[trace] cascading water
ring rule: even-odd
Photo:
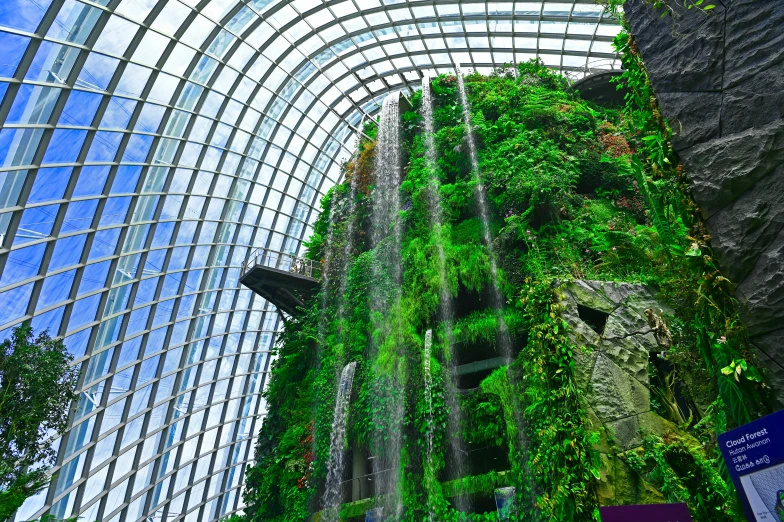
[[[453,314],[451,298],[446,271],[446,261],[443,243],[442,231],[443,217],[440,195],[438,191],[440,184],[437,174],[437,153],[435,147],[435,137],[432,98],[432,91],[430,83],[430,78],[426,76],[423,80],[423,88],[422,103],[425,128],[426,156],[427,164],[430,174],[428,181],[429,187],[428,208],[432,226],[436,239],[440,280],[441,286],[440,291],[441,319],[446,323],[448,340],[451,346]]]
[[[352,176],[350,183],[349,197],[347,203],[347,210],[348,220],[345,233],[343,255],[340,266],[341,270],[340,274],[339,291],[338,296],[345,296],[348,282],[347,273],[351,259],[351,255],[354,247],[354,236],[356,224],[355,209],[355,203],[357,192],[357,181],[356,176]],[[346,307],[347,303],[345,299],[340,299],[338,306],[338,319],[342,323],[345,319]],[[343,330],[341,323],[340,327],[340,333],[342,338]]]
[[[392,93],[384,100],[376,142],[375,181],[372,197],[371,240],[374,251],[374,258],[369,296],[374,329],[379,333],[373,346],[377,356],[379,348],[383,346],[386,351],[385,360],[393,362],[385,368],[385,382],[384,391],[386,432],[376,435],[373,445],[374,460],[373,466],[376,494],[386,494],[384,510],[398,520],[403,513],[402,494],[400,481],[405,399],[405,378],[398,363],[401,358],[400,349],[400,334],[402,330],[402,318],[400,314],[400,303],[402,287],[400,204],[401,163],[399,93]]]
[[[429,186],[428,208],[431,224],[436,240],[440,286],[440,319],[444,328],[444,334],[450,351],[447,369],[450,378],[446,380],[445,398],[447,403],[449,443],[451,447],[449,466],[457,476],[466,476],[465,457],[466,453],[461,435],[461,411],[454,370],[456,361],[453,351],[453,326],[454,320],[453,303],[448,281],[442,229],[443,219],[442,205],[439,191],[440,181],[437,174],[437,154],[435,144],[435,136],[431,79],[425,75],[422,90],[422,108],[425,130],[426,160],[430,174],[428,182]],[[470,510],[469,498],[461,496],[458,501],[458,508],[465,512]]]
[[[324,246],[324,259],[322,263],[320,307],[320,312],[318,326],[318,354],[316,360],[318,365],[321,360],[321,354],[327,342],[327,335],[329,319],[329,314],[327,308],[328,304],[329,288],[331,281],[332,263],[333,255],[331,247],[334,241],[334,230],[336,211],[336,206],[334,202],[330,207],[329,215],[328,234]],[[314,433],[312,444],[314,455],[316,452],[318,442],[316,433]],[[314,418],[316,415],[317,405],[321,403],[321,399],[314,402]],[[341,270],[337,277],[345,278],[345,270]]]
[[[510,336],[503,315],[504,300],[499,287],[497,262],[493,247],[490,226],[490,218],[486,192],[480,176],[477,152],[465,86],[461,71],[458,69],[456,73],[466,135],[469,146],[469,151],[473,177],[476,184],[476,200],[479,211],[482,226],[483,240],[488,251],[492,283],[493,304],[498,314],[499,327],[498,338],[498,346],[502,356],[509,364],[512,360],[512,349]]]
[[[433,476],[433,464],[432,460],[434,445],[434,427],[432,397],[432,374],[431,367],[432,345],[432,330],[427,330],[425,338],[423,361],[424,376],[425,384],[425,397],[428,413],[427,453],[426,464],[429,468],[429,472]],[[428,519],[432,522],[433,516],[432,504],[429,499],[428,504]],[[433,479],[436,478],[432,476],[429,478]]]
[[[375,185],[373,193],[373,207],[371,238],[374,249],[386,238],[391,236],[399,248],[401,231],[399,224],[398,214],[400,207],[400,194],[399,189],[401,181],[399,92],[388,95],[383,103],[376,144],[375,171]],[[385,259],[394,262],[390,266],[395,282],[399,283],[401,275],[400,249],[385,249]]]
[[[339,263],[334,263],[334,254],[332,246],[335,240],[335,223],[338,212],[338,202],[333,198],[329,211],[328,232],[322,251],[324,256],[322,263],[320,283],[321,287],[320,310],[318,337],[322,346],[326,341],[326,334],[329,320],[328,307],[329,288],[333,281],[333,272],[336,264],[338,269],[334,276],[341,288],[345,286],[346,282],[346,275],[348,260],[346,256]],[[349,201],[349,212],[353,212],[353,202]],[[338,306],[343,308],[343,300],[339,300]]]
[[[338,513],[342,498],[341,484],[344,470],[344,450],[346,435],[346,423],[349,407],[354,376],[356,366],[356,362],[350,362],[343,369],[338,387],[333,420],[331,430],[330,450],[326,483],[326,488],[324,496],[324,509],[323,519],[327,522],[337,522],[339,518]]]
[[[493,304],[497,314],[498,327],[497,346],[507,365],[513,362],[512,344],[510,336],[503,314],[504,300],[499,287],[497,262],[493,247],[490,226],[490,216],[487,201],[486,191],[480,175],[475,139],[472,125],[469,105],[463,77],[459,68],[456,72],[459,94],[468,144],[473,177],[476,184],[476,199],[482,225],[483,240],[488,251],[492,283]],[[526,434],[526,424],[522,412],[522,405],[518,402],[514,408],[515,420],[520,456],[520,465],[525,479],[528,498],[527,510],[533,521],[539,519],[535,506],[535,486],[527,464],[527,454],[528,442]],[[511,385],[515,384],[514,376],[510,371],[508,375]]]

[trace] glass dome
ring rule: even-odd
[[[464,68],[488,72],[494,67],[535,58],[576,79],[591,70],[620,67],[610,43],[620,26],[591,0],[510,2],[333,0],[4,0],[0,6],[0,231],[0,339],[24,320],[63,338],[82,370],[70,431],[58,441],[57,477],[50,488],[27,500],[15,520],[28,520],[46,513],[106,521],[209,521],[242,509],[241,487],[266,407],[261,395],[279,317],[274,307],[239,284],[240,266],[255,247],[298,254],[316,216],[319,199],[341,177],[341,164],[351,155],[362,119],[374,115],[389,92],[416,90],[424,75]]]

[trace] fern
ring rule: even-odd
[[[652,222],[664,244],[673,247],[676,243],[674,238],[675,236],[665,213],[661,198],[654,194],[656,188],[652,187],[644,173],[643,166],[636,154],[632,159],[631,166],[640,191],[644,198],[649,210]],[[669,257],[669,251],[667,250],[667,254]]]

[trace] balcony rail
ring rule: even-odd
[[[378,495],[389,493],[389,491],[379,492],[378,487],[382,484],[382,480],[393,475],[395,469],[386,469],[377,472],[343,481],[340,485],[343,497],[342,502],[348,502],[362,500]]]
[[[260,248],[253,251],[248,259],[242,266],[242,274],[244,276],[249,271],[257,266],[261,266],[271,268],[314,279],[319,280],[321,276],[321,263],[291,254]]]
[[[563,71],[563,74],[572,84],[580,80],[593,74],[615,70],[620,70],[615,65],[615,59],[598,59],[587,63],[585,66],[579,69]]]

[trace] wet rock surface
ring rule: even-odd
[[[676,425],[652,411],[649,371],[650,360],[668,347],[661,344],[648,324],[645,311],[650,309],[660,316],[670,315],[672,311],[658,301],[650,288],[638,284],[577,280],[562,287],[562,315],[569,325],[571,337],[577,348],[574,354],[576,383],[585,393],[589,418],[601,436],[595,448],[600,454],[603,463],[600,480],[599,494],[602,504],[645,503],[662,495],[649,485],[629,478],[634,474],[625,461],[625,454],[640,449],[645,434],[664,435],[668,433],[681,433]],[[605,323],[601,333],[595,330],[597,320],[604,314]]]
[[[758,347],[772,385],[778,384],[779,401],[784,405],[784,341],[780,330],[784,320],[784,30],[784,3],[779,0],[725,0],[715,2],[716,8],[708,15],[696,9],[686,10],[678,0],[665,0],[675,14],[663,18],[644,0],[627,0],[625,11],[665,117],[669,119],[674,131],[673,144],[692,182],[693,195],[707,221],[718,263],[724,274],[735,284],[743,318]]]

